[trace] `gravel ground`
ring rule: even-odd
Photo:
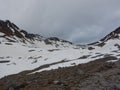
[[[44,71],[42,72],[29,75],[26,74],[28,73],[24,73],[22,72],[18,74],[5,77],[0,80],[0,90],[120,90],[120,60],[119,60],[115,62],[105,62],[109,60],[115,59],[115,57],[106,57],[104,58],[98,59],[94,61],[85,64],[81,64],[77,66],[69,67],[65,68],[61,68],[54,70],[48,71]]]

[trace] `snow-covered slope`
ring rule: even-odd
[[[21,29],[13,23],[12,23],[8,20],[4,21],[0,20],[0,43],[7,43],[5,42],[9,43],[8,42],[12,44],[13,43],[18,43],[29,46],[40,47],[47,46],[62,47],[60,48],[64,47],[62,48],[67,47],[65,48],[70,47],[74,47],[74,46],[71,42],[57,38],[58,37],[54,37],[46,38],[42,36],[41,35],[28,33],[27,31]]]
[[[63,40],[60,39],[55,37],[45,38],[39,35],[35,34],[30,34],[28,33],[24,30],[19,29],[17,26],[9,21],[0,21],[0,78],[1,78],[8,75],[14,74],[27,70],[31,70],[35,69],[32,73],[28,73],[31,74],[36,72],[40,72],[46,70],[56,69],[60,67],[67,67],[89,62],[100,58],[107,57],[111,56],[116,57],[117,60],[115,61],[119,60],[120,56],[120,50],[119,52],[120,46],[120,30],[119,28],[112,32],[103,39],[102,39],[99,41],[92,44],[87,45],[83,46],[75,45],[70,42]]]

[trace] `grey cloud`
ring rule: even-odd
[[[28,31],[28,32],[39,33],[42,35],[47,37],[52,36],[56,36],[63,39],[69,40],[76,43],[85,43],[92,42],[98,40],[119,26],[120,26],[120,4],[119,6],[120,0],[1,0],[0,3],[0,9],[1,13],[0,18],[3,19],[9,19],[14,22],[19,26],[24,29]]]

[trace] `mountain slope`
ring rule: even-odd
[[[1,43],[8,42],[10,43],[11,41],[11,43],[16,42],[24,45],[38,47],[42,46],[51,45],[55,47],[64,47],[75,46],[73,45],[72,44],[72,43],[68,41],[60,39],[56,37],[45,38],[42,36],[41,35],[28,33],[28,32],[19,28],[13,23],[12,23],[8,20],[4,21],[0,20],[0,41]]]
[[[92,44],[86,45],[84,46],[76,45],[72,43],[65,40],[60,39],[56,37],[45,38],[40,35],[34,34],[30,34],[24,30],[23,30],[19,28],[14,24],[7,20],[8,21],[0,21],[0,78],[1,78],[8,75],[15,74],[16,74],[23,71],[28,71],[26,74],[28,75],[47,70],[56,69],[60,67],[67,67],[74,66],[96,60],[96,59],[108,57],[115,57],[112,61],[108,59],[107,61],[110,62],[115,61],[119,61],[120,55],[120,50],[119,52],[120,46],[120,30],[119,28],[109,34],[105,37],[99,41]]]
[[[9,76],[4,78],[0,80],[0,88],[1,90],[5,90],[10,89],[10,88],[14,90],[14,89],[19,90],[32,90],[30,89],[39,90],[119,90],[120,88],[120,61],[112,62],[107,62],[105,61],[116,59],[115,57],[108,57],[104,58],[101,58],[94,61],[88,62],[90,63],[81,64],[76,66],[64,68],[59,68],[55,70],[45,71],[33,74],[27,75],[26,72],[24,72],[14,75]]]

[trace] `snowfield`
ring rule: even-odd
[[[40,72],[46,70],[56,69],[60,67],[68,67],[80,64],[89,62],[106,56],[109,55],[117,57],[119,61],[120,56],[120,52],[118,48],[118,47],[115,46],[115,44],[120,44],[120,40],[118,39],[112,39],[114,40],[110,40],[102,47],[100,47],[92,45],[85,46],[85,48],[83,48],[76,46],[78,48],[75,48],[75,46],[69,45],[68,44],[66,48],[64,47],[56,47],[53,45],[47,45],[43,42],[36,42],[36,44],[28,44],[18,43],[8,42],[8,43],[2,40],[3,41],[0,45],[0,78],[1,78],[8,75],[15,74],[16,74],[23,71],[28,70],[32,70],[39,67],[44,65],[51,64],[49,67],[43,68],[39,70],[35,71],[29,74],[31,74],[36,72]],[[91,50],[90,50],[87,48],[90,47],[95,48]],[[115,62],[111,60],[107,62]],[[56,63],[54,64],[51,63]]]
[[[120,60],[120,27],[106,36],[102,39],[97,42],[87,45],[75,45],[72,43],[68,41],[60,39],[56,37],[53,37],[45,38],[40,35],[36,34],[32,34],[27,32],[22,29],[18,28],[14,23],[12,23],[8,20],[5,21],[1,20],[0,21],[0,78],[4,77],[8,75],[20,73],[20,72],[28,70],[32,70],[33,71],[28,74],[34,74],[32,73],[40,72],[46,70],[56,69],[60,67],[67,67],[74,66],[80,64],[87,63],[94,60],[106,57],[110,57],[111,56],[115,58],[115,60],[111,60],[111,59],[106,62],[110,63],[108,62],[114,62]]]

